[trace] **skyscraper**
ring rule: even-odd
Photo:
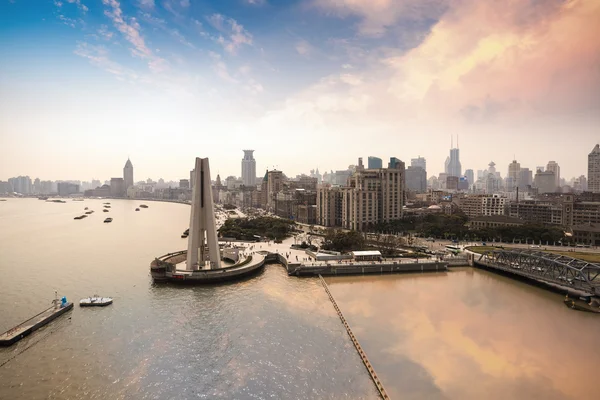
[[[475,183],[474,178],[474,172],[472,169],[469,169],[465,170],[465,177],[467,178],[469,185],[473,185]]]
[[[596,145],[592,151],[588,156],[588,173],[587,182],[588,190],[595,193],[600,193],[600,145],[596,143]]]
[[[445,172],[448,176],[452,176],[459,177],[462,175],[462,169],[460,161],[458,145],[455,149],[451,141],[450,155],[446,161]]]
[[[555,177],[555,184],[557,188],[560,187],[560,168],[558,164],[554,161],[549,161],[546,167],[546,171],[550,171],[554,173]]]
[[[411,166],[414,167],[420,167],[424,170],[427,171],[426,163],[426,159],[422,157],[419,156],[418,158],[411,159]]]
[[[129,158],[128,159],[123,169],[123,177],[125,189],[126,192],[129,187],[130,187],[134,185],[133,169],[133,166]]]
[[[383,168],[382,159],[377,157],[371,156],[369,156],[368,159],[368,169],[379,169]]]
[[[518,181],[520,169],[520,163],[519,163],[515,160],[514,160],[509,164],[508,169],[508,173],[506,183],[506,190],[510,192],[512,192],[518,185]]]
[[[244,154],[244,158],[243,158],[241,163],[242,169],[242,181],[244,186],[248,187],[255,186],[256,182],[256,161],[253,156],[254,150],[243,150]]]

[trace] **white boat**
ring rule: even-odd
[[[80,307],[101,306],[106,306],[112,304],[113,299],[109,297],[101,297],[97,295],[95,295],[90,297],[86,298],[80,300]]]

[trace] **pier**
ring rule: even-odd
[[[0,335],[0,346],[9,346],[17,342],[50,322],[73,308],[73,303],[66,303],[64,306],[54,305],[5,332]]]
[[[321,275],[318,276],[330,300],[333,305],[349,336],[361,358],[381,396],[385,400],[389,400],[390,398],[384,388],[375,371],[358,341],[353,333],[342,312],[338,306],[334,298],[330,292],[327,284]]]

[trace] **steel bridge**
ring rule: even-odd
[[[563,255],[527,249],[495,249],[473,257],[474,264],[505,271],[517,275],[560,286],[566,289],[575,289],[590,295],[600,295],[600,264],[588,262]]]

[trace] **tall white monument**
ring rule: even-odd
[[[193,180],[192,202],[188,243],[186,270],[190,271],[202,269],[216,269],[221,267],[220,256],[214,212],[209,163],[208,158],[196,158]]]

